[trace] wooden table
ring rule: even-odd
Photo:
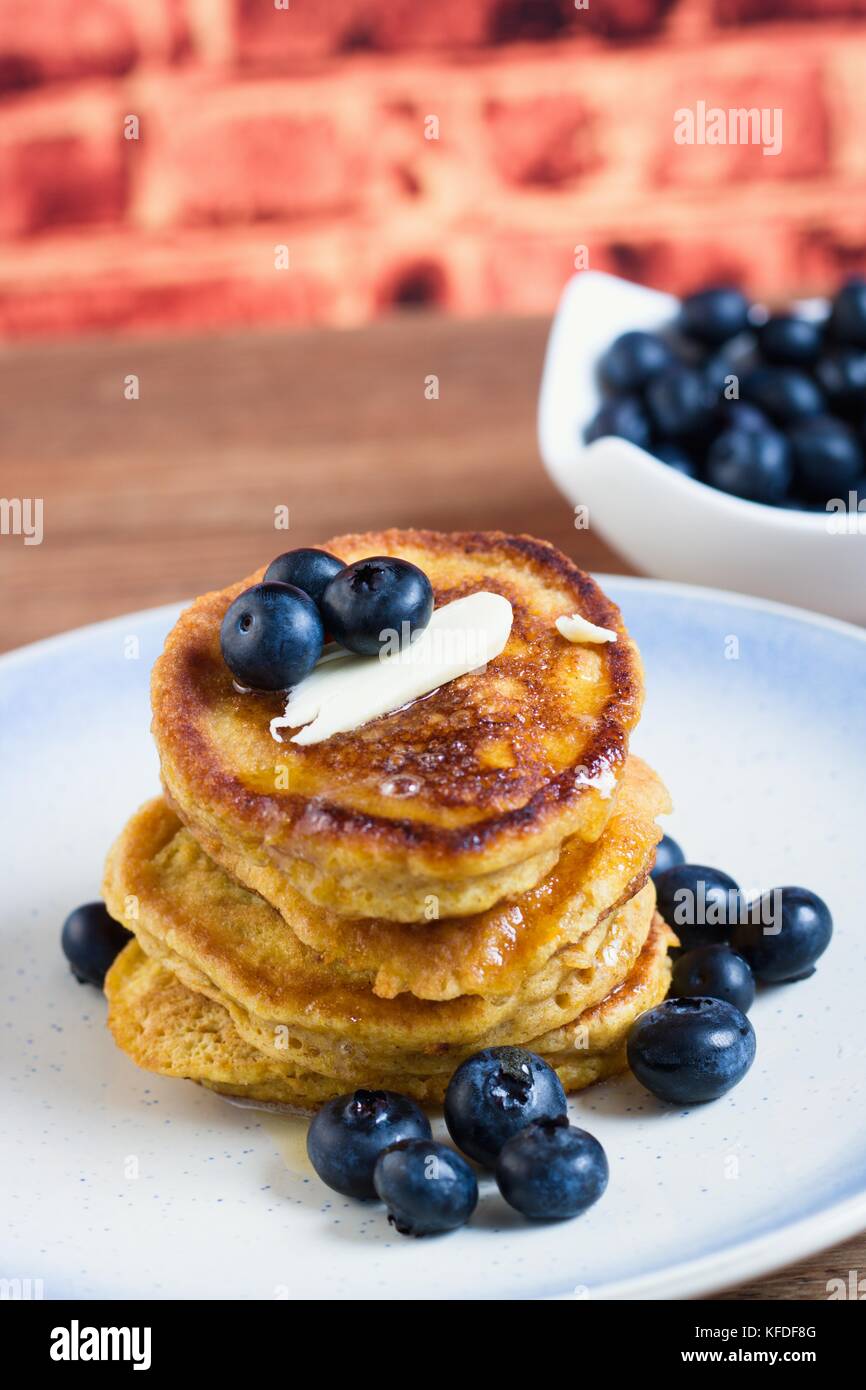
[[[8,348],[0,352],[0,382],[4,404],[2,496],[44,499],[44,541],[27,547],[20,536],[0,535],[0,651],[91,621],[220,588],[290,546],[316,543],[335,533],[390,525],[525,531],[549,538],[589,569],[629,572],[629,567],[590,531],[575,531],[570,507],[553,489],[539,463],[535,440],[535,404],[547,323],[533,319],[467,324],[411,315],[356,332],[261,333],[165,342],[124,340]],[[729,1298],[825,1298],[827,1279],[866,1269],[866,1236],[769,1278],[730,1292]],[[274,531],[274,510],[289,507],[290,534]],[[139,399],[125,399],[125,384],[137,376]],[[425,383],[437,376],[439,399],[427,399]]]
[[[395,525],[522,530],[548,537],[592,568],[621,570],[627,567],[590,533],[574,531],[572,510],[546,479],[535,450],[534,407],[547,324],[539,321],[456,325],[444,319],[408,317],[354,333],[312,332],[174,341],[107,341],[10,349],[0,356],[0,382],[6,407],[2,429],[3,497],[44,497],[44,543],[26,548],[20,537],[0,537],[0,574],[5,600],[0,611],[0,650],[106,616],[222,587],[288,546],[320,542],[334,533]],[[289,507],[290,533],[274,532],[274,507]],[[124,399],[124,381],[138,375],[140,399]],[[439,377],[439,399],[425,399],[425,378]]]

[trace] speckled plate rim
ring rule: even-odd
[[[56,652],[60,652],[94,636],[111,634],[112,630],[126,631],[130,624],[164,618],[169,621],[191,603],[190,598],[141,610],[131,611],[39,639],[9,650],[0,654],[0,674],[4,669],[26,664],[31,660]]]
[[[796,1222],[768,1231],[755,1239],[660,1271],[649,1271],[639,1277],[598,1286],[592,1293],[593,1300],[699,1298],[747,1280],[761,1277],[854,1236],[866,1229],[866,1174],[862,1193],[829,1205]],[[836,618],[778,602],[711,587],[607,573],[599,578],[608,586],[624,592],[639,591],[709,602],[722,602],[754,611],[767,612],[828,631],[863,644],[866,640],[866,630]],[[575,1296],[567,1294],[552,1297],[572,1301]]]
[[[810,627],[817,627],[832,631],[841,637],[866,644],[866,628],[819,612],[773,600],[716,587],[613,573],[605,573],[592,576],[606,588],[613,587],[618,590],[637,591],[678,598],[689,598],[704,602],[723,603],[800,622]],[[614,601],[619,604],[620,600],[614,595]]]
[[[752,1240],[658,1271],[649,1271],[637,1278],[597,1286],[591,1293],[591,1301],[701,1298],[767,1275],[857,1235],[866,1228],[866,1191],[865,1187],[863,1193],[820,1210],[801,1220],[772,1230]],[[554,1301],[574,1301],[574,1294],[553,1294]]]
[[[598,1284],[586,1296],[590,1301],[701,1298],[748,1280],[757,1279],[866,1230],[866,1172],[861,1192],[817,1207],[803,1217],[768,1230],[751,1240],[737,1242],[696,1258],[647,1271],[634,1278]],[[607,573],[597,576],[618,603],[631,591],[708,603],[723,603],[784,618],[815,628],[820,628],[861,644],[866,643],[866,630],[838,619],[793,606],[717,588]],[[190,601],[184,600],[120,615],[32,642],[0,655],[0,679],[3,673],[54,652],[59,653],[89,640],[95,635],[127,630],[132,622],[170,620]],[[581,1301],[582,1295],[542,1286],[532,1297],[546,1301]],[[491,1294],[495,1298],[507,1298],[509,1294]]]

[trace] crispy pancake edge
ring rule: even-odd
[[[474,1043],[516,1015],[539,1017],[546,999],[578,989],[587,1003],[591,977],[596,999],[624,975],[648,932],[655,896],[651,882],[601,925],[591,961],[575,967],[566,945],[517,982],[512,993],[492,1001],[473,994],[434,1002],[403,993],[394,1000],[376,996],[365,981],[323,961],[318,953],[301,943],[276,910],[257,895],[246,890],[209,859],[162,801],[155,799],[134,815],[108,855],[103,888],[108,911],[137,934],[148,953],[161,956],[190,986],[222,1002],[255,1032],[256,1046],[277,1046],[275,1028],[286,1025],[304,1037],[306,1046],[316,1047],[316,1036],[336,1035],[374,1051],[395,1046],[407,1033],[419,1048]],[[595,975],[608,981],[598,993]],[[524,1038],[539,1030],[524,1026]],[[552,1016],[562,1018],[558,1005]]]
[[[600,838],[589,846],[573,838],[563,846],[558,862],[539,883],[481,913],[420,923],[397,923],[379,917],[352,919],[311,904],[271,864],[263,866],[230,852],[222,842],[200,841],[205,852],[231,876],[275,908],[303,943],[322,955],[324,962],[362,976],[382,999],[406,992],[423,999],[442,1000],[473,993],[494,999],[513,992],[523,977],[542,967],[548,957],[565,945],[582,942],[595,925],[637,893],[647,881],[662,832],[655,818],[671,810],[670,798],[661,780],[639,757],[629,755],[613,814]]]
[[[173,974],[145,955],[134,940],[120,954],[107,974],[108,1026],[117,1044],[138,1066],[163,1075],[191,1079],[219,1093],[310,1113],[332,1097],[360,1086],[395,1089],[428,1103],[441,1103],[448,1077],[415,1077],[410,1074],[358,1075],[347,1081],[281,1064],[257,1052],[240,1038],[224,1008],[186,988]],[[567,1090],[575,1091],[626,1068],[625,1041],[634,1018],[666,997],[671,970],[667,951],[676,939],[656,913],[647,941],[627,980],[570,1026],[571,1037],[544,1036],[528,1044],[554,1067]],[[582,1029],[579,1047],[574,1043],[578,1027]]]
[[[604,709],[580,762],[554,775],[524,804],[467,825],[443,827],[422,820],[361,814],[324,796],[316,798],[314,832],[304,815],[309,799],[250,789],[218,755],[203,733],[209,713],[195,680],[196,661],[230,601],[264,571],[223,590],[203,595],[179,618],[153,671],[154,733],[157,739],[167,791],[183,815],[186,805],[204,805],[214,834],[233,833],[253,845],[266,841],[273,855],[296,856],[335,868],[358,868],[371,855],[370,870],[388,859],[408,876],[462,878],[491,873],[553,845],[580,827],[581,811],[588,817],[587,840],[601,833],[608,808],[591,805],[601,799],[590,782],[605,773],[620,774],[627,754],[628,737],[640,714],[643,692],[641,660],[624,626],[618,609],[577,565],[545,541],[495,532],[438,533],[420,530],[389,530],[335,537],[323,546],[338,553],[360,549],[371,554],[413,545],[431,553],[487,555],[531,574],[541,585],[552,577],[572,593],[574,608],[594,623],[618,630],[619,641],[605,645],[600,653],[611,687]]]

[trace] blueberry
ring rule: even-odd
[[[762,982],[775,983],[800,979],[812,973],[815,961],[823,954],[831,940],[833,925],[829,909],[821,898],[803,887],[789,886],[771,890],[749,905],[748,919],[735,928],[732,941],[735,950],[745,957],[757,978]]]
[[[693,478],[697,476],[697,469],[694,462],[686,450],[676,443],[662,443],[653,448],[654,456],[671,468],[685,476]]]
[[[619,393],[638,391],[657,373],[673,363],[673,353],[665,341],[654,334],[642,331],[630,331],[619,336],[602,356],[599,363],[599,374],[604,384],[611,390]]]
[[[778,315],[770,318],[757,330],[758,346],[765,361],[773,365],[783,366],[810,367],[815,363],[821,351],[824,335],[822,326],[812,321],[790,315]]]
[[[790,423],[807,416],[820,414],[826,408],[823,394],[809,375],[794,368],[770,366],[761,366],[750,371],[741,379],[741,391],[745,399],[758,406],[775,422],[782,424]]]
[[[711,355],[703,364],[701,370],[705,382],[714,400],[719,403],[731,398],[725,395],[733,386],[739,374],[730,357],[725,351]]]
[[[704,474],[705,480],[713,487],[748,500],[771,504],[782,501],[790,488],[793,472],[790,447],[784,436],[774,430],[754,431],[731,428],[725,431],[715,439],[708,450]]]
[[[685,863],[685,855],[678,843],[671,837],[665,834],[657,847],[654,866],[651,872],[651,876],[655,882],[657,877],[672,867]]]
[[[646,448],[650,440],[650,426],[640,401],[635,397],[627,395],[609,401],[602,405],[585,430],[585,442],[590,443],[597,439],[609,436],[614,436],[626,439],[640,447]]]
[[[832,409],[844,412],[855,411],[866,403],[866,352],[844,347],[828,354],[819,361],[815,369],[815,376]]]
[[[402,648],[429,624],[433,609],[434,597],[430,581],[421,569],[406,560],[388,556],[373,556],[345,566],[326,587],[321,606],[322,616],[329,631],[337,642],[351,651],[363,655],[376,655],[395,644]]]
[[[668,999],[639,1017],[632,1026],[627,1043],[628,1063],[637,1079],[660,1100],[686,1105],[713,1100],[724,1094],[741,1080],[754,1061],[756,1046],[754,1030],[744,1013],[730,1003],[716,998],[690,997]]]
[[[720,422],[725,430],[734,429],[743,432],[764,432],[773,428],[767,415],[749,402],[737,399],[723,399],[719,404],[717,415]]]
[[[804,497],[817,501],[826,501],[830,496],[847,496],[848,490],[855,487],[864,470],[864,452],[855,434],[843,421],[828,416],[816,416],[800,422],[789,434],[797,486]]]
[[[321,652],[323,641],[323,629],[318,610],[310,597],[295,586],[270,581],[258,584],[245,591],[232,602],[223,618],[220,637],[223,658],[239,684],[250,689],[266,691],[285,690],[301,681],[314,666]]]
[[[514,1136],[503,1146],[496,1165],[495,1176],[501,1194],[509,1204],[528,1218],[541,1221],[566,1219],[581,1214],[600,1198],[608,1185],[609,1169],[605,1151],[597,1139],[586,1131],[570,1124],[565,1116],[535,1121]]]
[[[323,550],[299,548],[282,554],[270,563],[264,575],[264,582],[274,581],[293,586],[307,594],[316,605],[320,605],[324,590],[331,579],[345,567],[345,562]]]
[[[62,928],[61,945],[72,971],[79,983],[91,983],[102,989],[106,973],[119,953],[131,939],[131,933],[110,916],[103,902],[95,901],[79,907],[69,914]]]
[[[674,865],[655,877],[658,911],[676,933],[684,950],[728,940],[734,924],[745,911],[741,891],[732,877],[717,869],[699,864],[686,863]]]
[[[538,1056],[521,1048],[504,1046],[486,1049],[475,1054],[460,1065],[452,1076],[445,1095],[444,1114],[448,1131],[458,1147],[482,1165],[492,1168],[504,1143],[533,1120],[564,1115],[568,1106],[561,1081],[551,1067]]]
[[[412,1100],[395,1092],[357,1090],[350,1094],[341,1095],[323,1106],[311,1121],[307,1137],[307,1152],[315,1172],[328,1186],[345,1195],[358,1198],[373,1198],[376,1194],[373,1177],[376,1161],[387,1148],[401,1141],[430,1139],[431,1129],[426,1115]]]
[[[435,1141],[420,1138],[402,1141],[380,1155],[374,1169],[375,1191],[388,1208],[388,1220],[400,1234],[418,1236],[437,1234],[458,1228],[468,1221],[477,1204],[478,1188],[475,1174],[464,1158],[446,1145]]]
[[[651,420],[659,435],[669,441],[697,435],[706,429],[711,422],[713,402],[712,394],[701,372],[694,368],[679,365],[665,371],[650,382],[646,391],[646,401]]]
[[[687,336],[709,346],[720,346],[748,327],[748,301],[740,291],[732,288],[709,288],[697,292],[683,299],[677,325],[680,331]]]
[[[858,277],[850,280],[839,290],[833,302],[830,319],[830,330],[835,340],[841,343],[866,348],[866,280]]]
[[[747,961],[723,943],[694,948],[680,956],[674,963],[671,993],[679,997],[705,996],[724,1000],[747,1014],[755,998],[755,983],[752,971]]]

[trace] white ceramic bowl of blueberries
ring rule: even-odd
[[[539,450],[552,479],[577,510],[575,524],[597,530],[637,568],[654,576],[747,592],[861,623],[866,615],[866,281],[849,281],[828,301],[800,301],[783,310],[750,303],[736,290],[713,287],[682,300],[599,272],[584,272],[570,280],[560,302],[548,344],[539,404]]]

